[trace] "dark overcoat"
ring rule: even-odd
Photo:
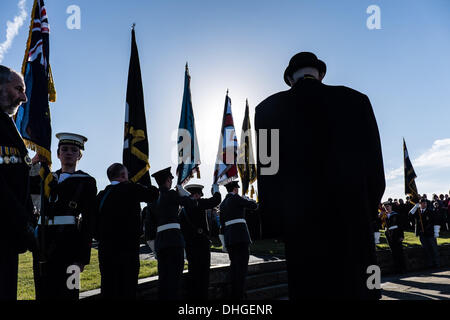
[[[306,297],[327,298],[371,299],[379,297],[379,292],[366,289],[367,267],[376,263],[373,222],[377,214],[377,209],[385,188],[385,181],[379,132],[370,101],[366,95],[344,86],[328,86],[314,79],[304,78],[289,90],[272,95],[257,106],[255,114],[255,128],[257,132],[258,162],[258,189],[262,220],[263,235],[267,237],[283,237],[285,241],[289,276],[290,298],[297,299]],[[264,138],[259,129],[279,129],[279,152],[274,148],[276,141],[272,140],[268,150],[274,150],[273,158],[279,153],[279,169],[275,175],[268,175],[262,171],[270,165],[265,165],[262,143]]]

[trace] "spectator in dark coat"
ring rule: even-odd
[[[367,267],[376,264],[373,223],[385,188],[385,182],[380,139],[377,125],[370,101],[366,95],[344,86],[331,86],[321,83],[326,71],[326,65],[312,53],[302,52],[292,58],[285,72],[285,82],[292,88],[271,96],[256,106],[255,119],[258,153],[258,192],[262,215],[262,227],[266,237],[283,236],[286,248],[289,290],[289,299],[296,300],[307,298],[356,299],[377,299],[381,297],[379,290],[370,290],[367,286]],[[352,195],[352,203],[347,206],[338,206],[348,195]],[[330,244],[330,238],[340,242],[340,251]],[[291,200],[297,199],[302,195],[299,205],[293,205]],[[324,189],[330,195],[325,199],[321,196]],[[266,136],[272,140],[266,145]],[[335,207],[336,211],[329,211],[329,207]],[[266,161],[271,152],[271,162]],[[262,129],[272,130],[266,134]],[[277,156],[279,156],[279,165],[277,170]],[[309,243],[300,247],[298,243]],[[318,209],[317,203],[323,204]]]

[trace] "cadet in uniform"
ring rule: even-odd
[[[33,206],[29,192],[29,173],[31,162],[26,148],[12,118],[16,113],[19,106],[28,99],[25,94],[25,86],[22,76],[7,67],[0,66],[0,210],[1,214],[0,227],[0,300],[17,300],[18,254],[32,248],[34,241],[33,236],[32,210]]]
[[[130,182],[128,178],[128,170],[123,164],[115,163],[108,168],[107,176],[112,183],[97,195],[98,208],[95,238],[99,241],[99,262],[101,274],[101,292],[104,299],[135,299],[140,265],[139,254],[141,230],[140,202],[153,202],[157,200],[159,193],[158,189],[153,186],[148,187],[135,183]]]
[[[154,248],[157,255],[158,263],[158,271],[159,279],[158,283],[160,300],[176,300],[180,299],[181,282],[184,266],[184,252],[185,242],[180,229],[180,205],[190,209],[196,207],[196,201],[189,197],[190,194],[180,186],[177,186],[178,192],[171,190],[173,177],[169,167],[153,174],[152,177],[154,177],[159,187],[159,198],[151,208],[147,214],[150,222],[147,226],[149,225],[156,230],[148,232],[153,235],[155,239],[149,238],[154,241]]]
[[[236,180],[225,185],[228,193],[220,206],[220,219],[223,230],[225,246],[230,258],[231,281],[232,285],[232,299],[242,300],[244,297],[245,279],[247,274],[249,257],[249,245],[251,241],[245,218],[245,209],[255,210],[259,207],[256,202],[252,200],[248,200],[238,195],[238,190],[239,186]]]
[[[95,179],[88,174],[80,170],[76,170],[77,163],[81,158],[87,138],[78,134],[68,133],[60,133],[55,136],[59,139],[57,154],[62,167],[53,174],[53,180],[50,186],[50,195],[48,209],[45,213],[41,212],[38,226],[39,254],[34,256],[34,269],[36,293],[36,300],[79,300],[79,289],[76,285],[79,280],[78,270],[82,272],[85,265],[89,264],[93,229],[93,220],[95,216],[97,188]],[[45,264],[40,264],[40,260],[45,260]]]
[[[210,251],[211,242],[209,236],[209,226],[207,220],[206,210],[211,209],[219,205],[221,201],[221,196],[218,185],[214,184],[212,188],[213,198],[203,199],[202,185],[192,184],[185,187],[186,191],[191,192],[191,198],[197,201],[197,207],[193,208],[183,208],[180,216],[182,233],[186,244],[186,255],[188,262],[188,298],[194,300],[208,300],[209,275],[210,263],[211,258]]]
[[[392,210],[392,204],[389,202],[385,202],[383,205],[386,212],[385,234],[387,239],[388,244],[391,250],[393,258],[395,273],[404,273],[406,269],[402,243],[404,239],[404,234],[402,222],[400,215],[396,212]]]
[[[428,209],[428,200],[425,198],[421,198],[418,204],[417,204],[411,209],[409,213],[414,216],[415,220],[415,233],[419,238],[422,245],[426,253],[427,261],[427,267],[440,267],[440,260],[436,237],[438,239],[440,228],[439,219],[429,207]]]

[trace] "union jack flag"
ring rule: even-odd
[[[46,158],[51,165],[51,155],[50,151],[51,143],[51,128],[49,102],[56,102],[56,94],[51,70],[49,60],[49,27],[46,7],[43,0],[35,0],[32,11],[31,20],[28,39],[22,66],[22,73],[24,77],[28,102],[19,108],[16,118],[16,125],[27,147],[35,151]]]
[[[224,185],[238,178],[237,157],[238,144],[236,135],[234,125],[231,107],[231,100],[228,95],[228,90],[225,101],[223,118],[219,146],[214,173],[214,183]]]

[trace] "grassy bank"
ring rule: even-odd
[[[32,254],[29,252],[20,255],[19,260],[18,298],[20,300],[35,300],[35,294],[33,274],[33,267]],[[91,252],[91,261],[89,265],[87,265],[81,275],[81,286],[80,291],[85,291],[95,289],[100,287],[100,276],[97,250],[93,249]],[[157,262],[154,260],[144,260],[140,262],[140,271],[139,278],[143,278],[157,275]]]

